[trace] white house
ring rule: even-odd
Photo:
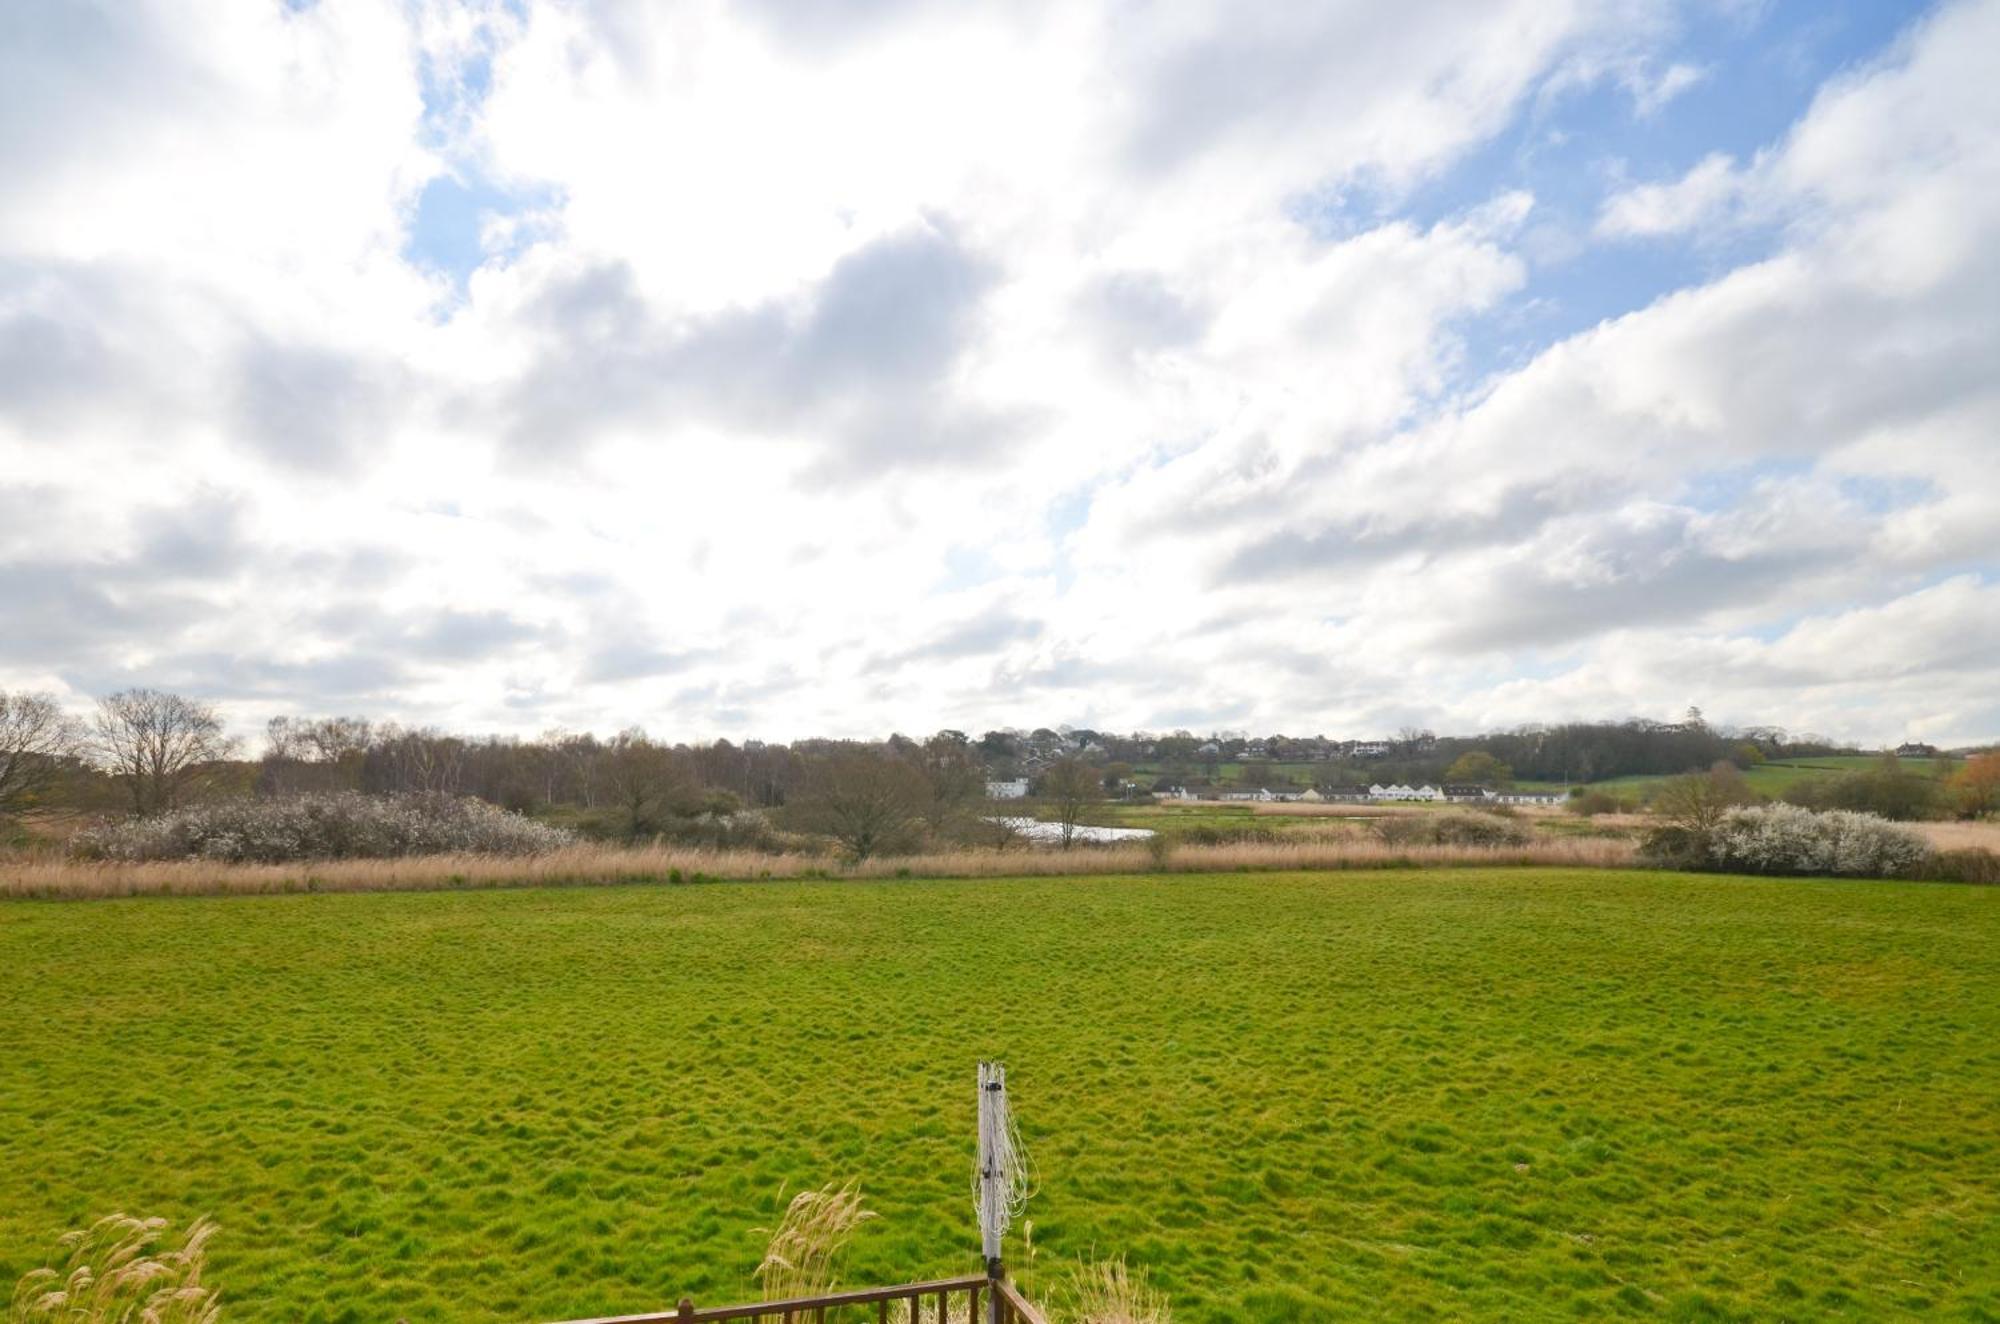
[[[1429,784],[1415,788],[1402,784],[1397,784],[1385,787],[1377,783],[1369,788],[1370,798],[1391,801],[1436,801],[1444,799],[1444,794],[1436,787]]]
[[[1029,784],[1026,779],[1008,780],[986,782],[986,794],[989,799],[1018,799],[1027,797]]]
[[[1491,798],[1498,803],[1513,804],[1559,804],[1564,797],[1558,792],[1538,791],[1505,790],[1492,793]]]

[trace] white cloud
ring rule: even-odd
[[[1992,48],[1999,5],[1952,6],[1886,59],[1829,85],[1788,137],[1742,165],[1724,154],[1605,205],[1601,239],[1765,227],[1773,252],[1479,379],[1479,320],[1535,293],[1526,192],[1487,188],[1420,222],[1399,210],[1539,98],[1608,78],[1647,116],[1669,117],[1703,72],[1669,56],[1669,5],[1015,7],[687,5],[217,4],[195,16],[161,0],[114,27],[79,14],[40,19],[0,60],[0,682],[90,690],[145,679],[220,694],[247,725],[278,709],[345,709],[491,730],[642,723],[671,735],[852,733],[1025,721],[1381,729],[1684,707],[1865,735],[1982,735],[1993,675],[1943,642],[1943,614],[1992,611],[1996,323],[1994,94],[1971,52]],[[403,251],[423,184],[446,169],[536,198],[534,219],[488,218],[496,244],[459,299]],[[1870,624],[1922,640],[1893,675],[1842,641]],[[1325,201],[1364,192],[1384,209],[1318,224]]]
[[[1617,238],[1674,235],[1717,223],[1742,199],[1747,182],[1732,158],[1725,153],[1712,153],[1672,183],[1638,185],[1607,199],[1595,228],[1600,236]]]
[[[1703,81],[1707,76],[1707,70],[1685,63],[1675,62],[1651,77],[1636,77],[1629,86],[1634,98],[1636,111],[1643,118],[1653,118],[1668,104]]]

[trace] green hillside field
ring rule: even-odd
[[[1929,884],[1755,880],[1636,872],[1458,871],[854,882],[0,904],[0,1268],[12,1281],[67,1227],[114,1210],[221,1222],[209,1269],[232,1320],[548,1320],[744,1298],[777,1206],[799,1187],[855,1177],[879,1218],[864,1225],[843,1270],[850,1285],[977,1270],[969,1194],[975,1059],[1003,1058],[1038,1177],[1031,1256],[1016,1232],[1008,1253],[1032,1291],[1083,1255],[1124,1254],[1169,1293],[1184,1324],[1335,1319],[1995,1319],[2000,1308],[2000,890]]]

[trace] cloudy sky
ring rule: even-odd
[[[874,734],[1016,723],[1370,734],[1682,711],[1874,741],[2000,737],[2000,29],[2000,3],[1467,0],[962,5],[924,0],[753,0],[732,4],[26,0],[0,9],[0,687],[49,689],[70,702],[135,683],[211,696],[247,731],[273,713],[359,713],[485,732],[642,725],[667,738]]]

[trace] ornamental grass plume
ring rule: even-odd
[[[66,1253],[61,1266],[31,1270],[19,1280],[10,1303],[7,1324],[212,1324],[221,1317],[217,1290],[202,1283],[206,1245],[217,1226],[208,1219],[197,1219],[175,1246],[164,1245],[167,1223],[161,1218],[140,1219],[120,1213],[102,1218],[89,1228],[69,1231],[58,1242]]]
[[[830,1183],[818,1189],[801,1191],[790,1200],[776,1228],[769,1231],[766,1253],[755,1271],[765,1301],[827,1294],[835,1287],[836,1261],[862,1223],[877,1216],[865,1207],[856,1181]]]
[[[1171,1324],[1171,1307],[1166,1295],[1146,1282],[1143,1272],[1134,1273],[1122,1257],[1081,1263],[1071,1273],[1058,1295],[1059,1308],[1052,1317],[1064,1324]]]

